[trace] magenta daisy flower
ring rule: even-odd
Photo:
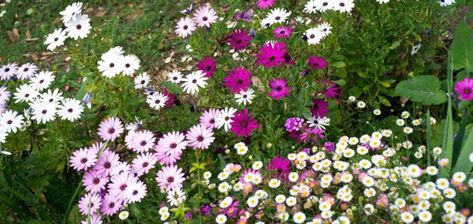
[[[251,136],[253,130],[258,129],[259,125],[256,119],[255,119],[248,113],[248,109],[246,107],[244,110],[239,112],[235,113],[233,118],[232,119],[231,126],[230,130],[239,137],[246,136],[248,137]]]
[[[100,123],[98,130],[98,135],[105,141],[113,141],[122,134],[124,129],[122,123],[119,119],[115,117],[111,117],[104,120]]]
[[[151,153],[142,153],[144,154],[139,154],[132,162],[132,166],[134,173],[137,173],[139,177],[140,176],[147,174],[150,170],[154,168],[156,163],[157,163],[157,157],[155,154]]]
[[[206,6],[203,6],[196,10],[196,11],[194,14],[194,19],[197,24],[197,26],[202,27],[210,27],[211,24],[215,23],[218,18],[215,11],[210,7]]]
[[[105,187],[109,179],[107,176],[105,176],[94,170],[85,173],[83,177],[83,184],[85,188],[85,190],[91,193],[99,193],[103,190],[105,190]]]
[[[336,98],[340,95],[341,89],[340,89],[335,85],[337,84],[332,82],[329,80],[325,80],[327,81],[323,81],[324,87],[324,89],[322,93],[323,95],[324,93],[325,97],[330,99],[332,98]]]
[[[288,38],[291,36],[293,31],[291,27],[285,26],[281,26],[274,29],[273,32],[275,38],[279,38],[283,39]]]
[[[171,93],[167,90],[164,87],[162,90],[161,88],[161,93],[165,96],[167,97],[167,102],[166,100],[165,107],[168,108],[169,108],[173,106],[175,102],[177,97],[176,94]]]
[[[271,88],[271,92],[268,94],[272,99],[279,100],[288,96],[289,96],[291,89],[291,87],[289,87],[288,88],[287,83],[284,78],[274,78],[276,79],[272,79],[269,83],[269,87]]]
[[[308,63],[311,69],[315,70],[324,69],[328,66],[328,62],[322,57],[314,56],[310,56],[308,59]]]
[[[274,174],[278,177],[286,179],[288,174],[290,173],[290,162],[288,159],[278,156],[274,158],[273,158],[269,164],[268,165],[268,170],[273,171],[274,171]]]
[[[214,142],[215,138],[214,136],[213,138],[213,133],[212,129],[207,128],[199,124],[190,128],[186,135],[186,138],[188,141],[189,146],[195,149],[207,149],[210,145],[210,144]]]
[[[258,58],[258,64],[259,64],[266,67],[266,68],[275,67],[279,66],[280,64],[285,62],[285,58],[287,53],[285,44],[280,42],[275,42],[273,43],[269,43],[265,44],[259,49],[259,53],[256,57]]]
[[[240,93],[241,90],[247,91],[246,90],[251,84],[252,83],[251,78],[251,72],[241,67],[236,67],[238,68],[233,68],[233,70],[229,71],[227,76],[224,79],[224,85],[229,89],[235,94]]]
[[[130,146],[133,151],[140,153],[145,152],[154,147],[155,140],[155,136],[152,132],[147,130],[142,130],[144,131],[140,131],[134,132],[132,139],[130,143]]]
[[[167,165],[171,165],[180,159],[183,150],[187,147],[188,143],[185,139],[184,133],[176,132],[170,132],[161,137],[156,145],[155,150],[157,153],[157,157],[158,161]]]
[[[212,129],[217,128],[216,121],[217,118],[220,114],[220,110],[216,109],[209,109],[202,114],[200,118],[200,124],[207,128],[208,128]]]
[[[156,177],[156,181],[161,190],[166,192],[171,190],[180,189],[182,188],[182,184],[185,180],[184,175],[181,168],[178,167],[174,165],[170,165],[172,166],[165,166],[158,172]]]
[[[457,82],[454,87],[455,91],[459,96],[460,100],[464,101],[468,101],[473,99],[473,78],[466,78],[462,80]]]
[[[329,112],[328,107],[328,102],[325,101],[320,99],[314,99],[313,101],[313,105],[311,109],[312,116],[317,117],[324,117]]]
[[[82,170],[86,170],[91,167],[94,166],[97,160],[97,152],[88,148],[81,148],[81,149],[74,151],[71,157],[70,158],[70,163],[73,168],[78,171]]]
[[[146,195],[147,191],[146,185],[143,182],[139,181],[135,181],[137,182],[132,182],[127,188],[124,193],[125,199],[126,202],[131,203],[140,202],[142,198]]]
[[[270,8],[275,5],[276,0],[257,0],[257,4],[256,4],[259,9],[265,9]]]
[[[198,69],[205,73],[205,76],[208,77],[212,77],[214,73],[216,70],[216,61],[213,57],[207,56],[202,59],[198,61],[197,65],[196,65]]]
[[[125,191],[130,185],[138,180],[133,174],[127,173],[122,173],[122,174],[115,176],[111,177],[111,182],[112,183],[108,184],[108,189],[110,194],[123,200],[125,199]]]
[[[99,173],[106,176],[110,174],[111,170],[115,168],[115,166],[117,166],[119,162],[119,156],[115,152],[108,150],[104,150],[100,156],[99,157],[97,162],[94,167],[94,171],[95,170]]]
[[[106,214],[104,215],[112,216],[118,212],[123,206],[123,200],[118,197],[115,196],[110,194],[107,194],[103,197],[100,208],[101,213]]]
[[[244,49],[248,46],[251,39],[251,37],[246,31],[242,30],[236,30],[227,36],[227,41],[232,48],[237,51],[243,50]]]
[[[89,193],[85,195],[79,200],[78,208],[79,207],[80,212],[84,215],[86,215],[90,214],[90,215],[94,214],[97,212],[101,205],[101,199],[99,195],[95,193]]]

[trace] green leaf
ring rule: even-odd
[[[162,81],[162,85],[168,90],[172,93],[176,94],[181,93],[181,88],[177,85],[168,81],[164,81],[163,83]]]
[[[339,61],[341,62],[336,62],[330,65],[336,68],[341,68],[346,67],[346,63]]]
[[[403,81],[398,84],[395,89],[395,94],[402,97],[408,98],[413,101],[421,103],[424,105],[436,105],[444,103],[447,99],[445,94],[440,88],[441,84],[438,78],[434,76],[430,75],[425,75],[423,76],[418,76],[412,79]]]
[[[473,167],[473,162],[470,161],[470,156],[473,152],[473,131],[470,131],[462,147],[456,164],[454,170],[454,172],[463,172],[467,174],[467,178]]]
[[[392,50],[400,46],[400,45],[402,41],[403,40],[399,40],[395,42],[388,48]]]
[[[451,46],[450,45],[449,55],[452,59],[452,63],[451,67],[453,70],[457,70],[461,68],[465,68],[466,70],[471,71],[473,64],[473,30],[469,27],[467,23],[463,23],[459,24],[455,31],[454,35],[454,39]]]

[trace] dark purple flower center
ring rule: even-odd
[[[177,146],[177,144],[176,143],[172,143],[172,145],[171,143],[169,147],[172,149],[176,148]]]
[[[98,178],[94,178],[93,180],[93,184],[97,185],[98,184],[100,183],[100,179]]]
[[[115,207],[115,203],[114,202],[110,202],[109,204],[109,208],[114,208]]]
[[[197,141],[202,142],[204,139],[204,137],[202,136],[198,136],[197,139]]]
[[[13,123],[13,121],[12,120],[8,120],[7,123],[8,125],[9,123],[9,125]]]
[[[144,166],[144,168],[148,166],[150,164],[148,162],[144,162],[142,165],[143,168]]]
[[[80,30],[82,27],[79,23],[77,26],[76,24],[76,29]]]
[[[70,107],[68,110],[69,113],[72,113],[73,111],[72,107],[71,109]]]
[[[58,39],[57,37],[55,38],[54,39],[55,42],[59,40]]]
[[[109,162],[105,162],[104,165],[105,168],[107,169],[111,167],[111,163]]]
[[[109,66],[109,67],[113,68],[115,66],[114,63],[110,63]]]
[[[80,162],[84,164],[85,163],[88,161],[87,158],[82,158]]]
[[[203,21],[207,21],[208,19],[205,15],[202,19]]]
[[[243,82],[243,80],[239,79],[237,80],[237,84],[241,85]]]
[[[472,89],[468,88],[467,87],[464,91],[465,94],[469,94],[472,93]]]
[[[41,112],[42,114],[46,114],[47,112],[47,110],[42,110]]]
[[[189,29],[188,28],[188,25],[184,25],[183,28],[185,30]]]
[[[137,189],[136,191],[135,189],[132,193],[133,195],[137,195],[138,193]]]
[[[120,184],[120,190],[123,191],[127,188],[127,185],[126,184],[122,184],[121,186]]]
[[[193,79],[192,82],[192,83],[196,84],[194,83],[197,83],[197,80],[195,79]]]
[[[140,145],[142,146],[146,146],[147,142],[145,141],[141,141]]]
[[[282,87],[281,86],[277,86],[276,89],[277,91],[281,91],[282,89]]]
[[[213,124],[214,122],[215,124],[215,119],[210,119],[209,123]]]
[[[9,69],[8,67],[4,69],[5,72],[9,72],[10,71],[10,67]]]
[[[173,183],[174,181],[174,177],[171,176],[167,178],[167,182],[169,183]]]
[[[115,131],[115,129],[113,128],[109,128],[108,131],[109,134],[113,134]]]
[[[24,72],[26,72],[30,69],[27,67],[25,69],[24,67]]]

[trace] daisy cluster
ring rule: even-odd
[[[438,168],[432,165],[422,168],[413,161],[410,161],[403,155],[414,147],[409,140],[399,142],[398,140],[408,138],[409,134],[397,136],[388,128],[358,137],[342,136],[337,142],[298,150],[285,158],[280,156],[272,158],[266,166],[262,161],[254,161],[249,168],[237,163],[229,163],[218,173],[214,177],[209,170],[202,175],[209,191],[218,194],[216,202],[203,205],[200,211],[205,215],[214,215],[216,223],[264,223],[268,220],[280,222],[309,223],[359,223],[364,217],[375,222],[382,222],[388,216],[394,221],[404,223],[412,223],[416,220],[423,223],[441,219],[444,223],[473,223],[473,217],[469,208],[457,208],[454,199],[457,194],[468,194],[472,192],[473,179],[467,179],[467,175],[462,172],[454,173],[451,179],[440,178],[433,182],[430,177],[438,175]],[[248,152],[248,146],[243,143],[238,143],[234,147],[238,155],[243,156]],[[417,150],[425,152],[425,146],[420,145]],[[405,112],[402,116],[408,118]]]
[[[185,38],[192,34],[196,29],[198,27],[203,27],[210,28],[211,25],[216,22],[218,18],[217,14],[213,8],[209,5],[204,5],[199,8],[190,16],[186,16],[180,19],[177,23],[175,32],[179,37]],[[185,10],[181,13],[186,14],[192,14],[192,5],[189,10]]]
[[[39,124],[44,124],[52,121],[59,117],[60,119],[73,122],[79,120],[84,110],[82,102],[73,98],[66,98],[60,90],[51,88],[51,84],[54,82],[55,76],[51,71],[39,71],[39,69],[34,63],[27,63],[19,66],[15,63],[10,63],[0,67],[0,79],[6,83],[0,88],[0,142],[5,143],[7,136],[11,133],[15,133],[19,130],[23,132],[33,121]],[[23,112],[18,112],[11,109],[13,103],[17,105],[27,105]],[[12,93],[9,89],[17,85],[8,85],[11,84],[19,84]]]
[[[80,39],[85,39],[89,34],[91,29],[90,20],[87,14],[82,14],[82,2],[76,2],[66,7],[64,11],[60,12],[62,22],[66,29],[60,28],[56,29],[55,31],[47,36],[44,43],[47,47],[48,50],[52,51],[58,47],[64,45],[64,41],[68,38],[71,38],[75,40]]]

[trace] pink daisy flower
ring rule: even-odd
[[[100,215],[96,214],[92,214],[90,217],[90,221],[88,217],[84,220],[80,222],[82,223],[79,224],[102,224],[103,222]]]
[[[134,172],[135,172],[140,176],[148,173],[154,167],[157,162],[157,158],[155,154],[151,153],[142,153],[144,154],[140,154],[133,160],[132,165]]]
[[[269,83],[269,87],[271,88],[271,92],[268,94],[272,99],[279,100],[288,96],[289,96],[291,89],[291,87],[289,87],[288,88],[287,83],[284,78],[274,78],[276,79],[272,79]]]
[[[270,8],[275,5],[276,0],[257,0],[257,4],[256,4],[259,9],[265,9]]]
[[[99,193],[103,190],[105,190],[105,185],[109,182],[109,178],[101,174],[96,171],[92,170],[85,173],[83,177],[83,185],[85,186],[85,190],[89,192],[90,193]]]
[[[73,168],[78,171],[82,170],[86,170],[91,167],[96,163],[97,159],[97,153],[93,150],[88,149],[90,148],[81,148],[81,149],[74,151],[70,159],[70,163]]]
[[[220,110],[216,109],[209,109],[202,114],[200,118],[200,124],[207,128],[213,129],[218,127],[216,125],[216,120],[220,113]]]
[[[83,215],[94,214],[97,212],[101,205],[101,199],[99,195],[95,193],[88,193],[81,198],[78,205],[80,211]],[[90,210],[90,214],[89,212]]]
[[[99,157],[97,162],[94,167],[94,171],[95,170],[99,173],[105,176],[109,175],[112,169],[113,170],[119,163],[119,156],[115,152],[108,150],[106,150],[102,152],[102,153]]]
[[[455,91],[459,96],[460,100],[464,101],[468,101],[473,99],[473,78],[466,78],[462,80],[457,82],[454,87]]]
[[[200,125],[195,125],[187,132],[186,137],[188,141],[189,146],[190,146],[195,149],[207,149],[210,145],[215,139],[215,137],[213,137],[213,133],[212,129],[207,128],[199,124]]]
[[[251,39],[251,37],[246,31],[242,30],[235,30],[227,37],[227,41],[228,43],[234,50],[239,51],[244,49],[248,46]]]
[[[126,174],[130,173],[132,169],[130,165],[126,162],[118,162],[118,163],[110,172],[110,176],[118,176],[116,175]]]
[[[181,18],[178,22],[175,28],[175,33],[179,36],[183,38],[185,38],[190,35],[195,31],[196,27],[195,20],[188,17],[184,17],[186,18]]]
[[[98,129],[98,135],[105,141],[113,141],[122,134],[124,130],[122,122],[117,118],[116,117],[113,117],[106,119],[101,122]]]
[[[149,149],[153,148],[155,142],[155,138],[154,134],[150,131],[146,130],[142,131],[140,131],[134,132],[132,139],[130,143],[130,148],[134,151],[140,153],[144,152],[149,151]]]
[[[259,125],[256,119],[255,119],[248,113],[248,109],[246,107],[244,110],[236,113],[232,119],[231,126],[230,130],[239,137],[246,136],[251,136],[252,131],[258,128],[260,126]]]
[[[184,175],[182,172],[182,169],[174,165],[170,165],[172,166],[164,166],[157,174],[156,181],[161,190],[166,192],[171,190],[180,189],[182,188],[182,184],[185,180]]]
[[[207,56],[202,59],[198,61],[197,65],[196,65],[198,69],[205,73],[205,76],[208,77],[212,77],[214,73],[216,70],[216,61],[213,57]]]
[[[154,150],[157,152],[157,157],[160,162],[167,165],[171,165],[180,159],[183,150],[187,147],[188,143],[185,139],[184,133],[176,132],[171,132],[166,134],[161,138],[159,140]]]
[[[251,72],[241,67],[236,67],[238,68],[233,68],[233,70],[229,71],[228,74],[229,75],[224,78],[224,85],[229,89],[235,94],[240,92],[242,90],[246,91],[246,90],[251,84],[252,83],[251,78]]]
[[[322,57],[314,56],[310,56],[308,59],[308,63],[311,68],[311,69],[315,70],[324,69],[328,66],[328,62]]]
[[[210,7],[206,6],[203,6],[196,10],[196,11],[194,14],[194,19],[199,27],[210,27],[211,24],[215,23],[218,18],[215,11]]]
[[[140,181],[135,181],[137,182],[132,182],[127,188],[124,195],[127,203],[131,203],[140,202],[142,198],[146,195],[147,191],[146,185],[142,182]]]
[[[281,26],[274,29],[273,32],[275,38],[279,38],[283,39],[288,38],[291,36],[293,31],[291,27],[285,26]]]
[[[125,191],[130,185],[138,180],[133,174],[128,173],[124,173],[119,175],[111,177],[111,183],[108,185],[109,193],[114,196],[123,199],[126,197],[124,197]]]
[[[100,212],[106,215],[111,216],[112,216],[118,212],[123,206],[123,200],[122,200],[118,197],[114,196],[110,194],[106,194],[102,200],[102,202],[100,208]]]
[[[275,67],[279,66],[280,64],[285,62],[286,58],[286,53],[287,53],[285,44],[280,42],[276,42],[274,43],[269,43],[265,44],[259,49],[259,53],[257,56],[258,60],[258,64],[265,66],[266,68]]]

